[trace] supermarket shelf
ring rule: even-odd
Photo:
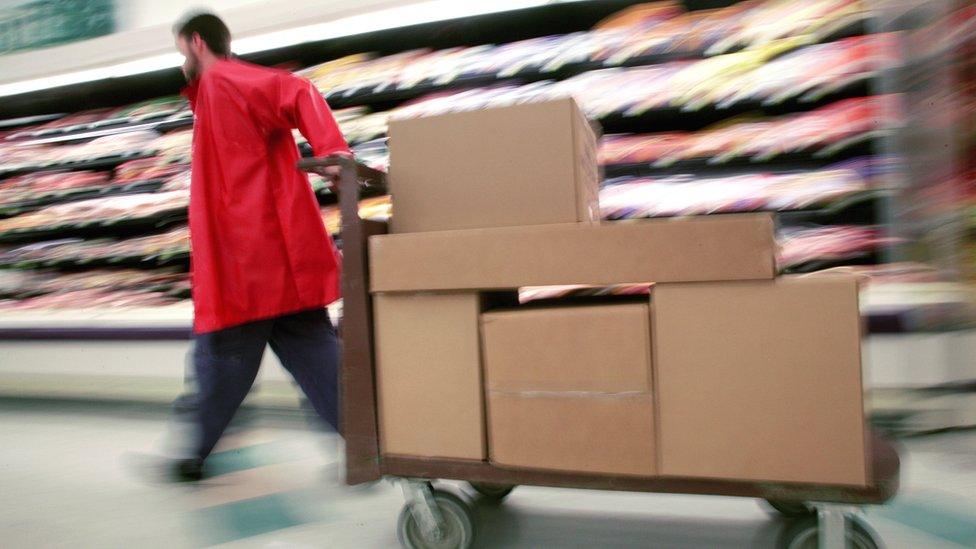
[[[156,229],[161,229],[185,221],[188,217],[188,210],[184,208],[177,208],[151,216],[136,218],[98,219],[75,223],[67,223],[63,225],[32,228],[16,229],[0,233],[0,243],[24,243],[34,241],[79,237],[90,238],[116,236],[129,236]],[[155,267],[165,264],[179,264],[182,260],[179,256],[169,257],[152,257],[146,258],[145,257],[95,258],[89,259],[69,258],[55,262],[51,261],[37,262],[18,262],[6,264],[17,268],[50,267],[80,267],[86,265],[91,267],[108,264]],[[321,205],[335,204],[338,198],[329,187],[316,191],[316,197]],[[383,193],[383,189],[364,186],[363,197],[379,196]],[[158,186],[162,184],[161,180],[139,182],[139,185]],[[129,192],[147,192],[155,189],[134,187]]]
[[[187,340],[192,338],[193,303],[186,301],[159,307],[112,308],[104,309],[68,309],[4,311],[0,318],[0,340]],[[327,308],[337,327],[342,323],[342,304],[340,300]]]
[[[155,151],[140,151],[81,161],[57,163],[33,166],[21,166],[5,169],[0,169],[0,178],[30,173],[63,170],[93,170],[113,168],[127,161],[148,158],[155,155]]]
[[[870,82],[872,78],[865,75],[813,100],[804,100],[798,96],[775,103],[754,100],[741,102],[725,107],[709,105],[696,110],[686,110],[679,107],[665,107],[652,109],[638,114],[611,113],[599,118],[605,134],[683,131],[696,131],[730,118],[749,113],[756,113],[769,116],[811,111],[841,100],[872,96]]]
[[[782,226],[790,226],[816,224],[821,225],[849,224],[858,225],[878,225],[873,211],[877,201],[892,196],[892,191],[872,189],[849,194],[827,205],[821,205],[803,209],[783,210],[760,210],[775,214],[778,224]],[[742,210],[740,211],[727,211],[702,214],[653,216],[653,219],[659,219],[730,215],[753,212],[757,210]],[[647,218],[638,216],[632,217],[626,216],[619,218],[610,218],[606,221],[620,221],[632,219],[642,219]]]
[[[188,326],[170,327],[116,327],[112,328],[82,327],[49,328],[45,327],[27,328],[0,328],[0,340],[11,340],[28,341],[73,340],[90,341],[94,340],[127,341],[147,340],[168,341],[179,341],[192,339],[192,328]]]
[[[874,155],[873,140],[855,142],[824,157],[818,154],[822,149],[787,153],[760,160],[749,157],[736,157],[720,162],[716,157],[681,160],[668,165],[660,165],[648,162],[605,165],[604,169],[605,177],[610,178],[629,176],[662,176],[692,173],[705,176],[732,175],[750,174],[759,172],[770,173],[786,173],[807,171],[824,168],[842,161]]]
[[[120,309],[57,310],[30,310],[6,311],[0,321],[0,340],[186,340],[191,338],[192,305],[188,302],[164,307]]]
[[[494,74],[463,75],[448,82],[438,83],[431,79],[409,88],[377,90],[380,86],[355,90],[349,93],[326,94],[326,98],[333,108],[385,105],[390,106],[423,96],[427,94],[504,83],[528,83],[546,80],[563,80],[590,71],[608,68],[619,68],[652,66],[682,60],[704,59],[711,56],[704,50],[690,50],[686,51],[672,51],[636,57],[619,64],[609,64],[591,61],[570,63],[551,71],[532,69],[509,75],[501,76]],[[815,41],[809,44],[797,45],[796,49],[819,43],[826,43],[867,34],[869,30],[865,15],[845,21],[817,36]],[[733,53],[741,48],[734,48],[724,53]],[[789,50],[781,53],[782,56],[793,50]]]
[[[66,116],[66,113],[60,113],[58,114],[48,114],[15,118],[12,119],[0,120],[0,129],[6,129],[34,125],[57,120]]]
[[[68,223],[62,225],[10,230],[0,234],[0,243],[20,243],[34,241],[74,237],[127,236],[143,233],[155,229],[161,229],[177,223],[183,222],[187,219],[188,213],[186,208],[178,208],[155,214],[151,216],[141,217],[96,220]]]
[[[35,199],[16,203],[0,204],[0,218],[10,217],[37,210],[43,207],[69,202],[112,196],[145,192],[153,192],[159,189],[165,183],[166,179],[151,179],[122,184],[88,188],[73,189],[51,194],[39,196]]]
[[[118,256],[69,257],[45,260],[25,260],[0,263],[0,267],[5,268],[24,270],[31,269],[45,269],[78,270],[100,268],[122,268],[155,269],[174,266],[189,267],[189,250],[183,250],[172,250],[150,255]]]
[[[821,208],[779,212],[777,216],[780,225],[791,226],[815,223],[824,225],[843,224],[866,225],[877,225],[879,221],[877,211],[879,203],[889,199],[896,195],[894,191],[886,189],[872,189],[845,196]]]
[[[882,263],[880,256],[880,250],[862,252],[847,254],[833,258],[815,259],[789,266],[782,269],[783,274],[805,274],[838,267],[851,266],[861,266],[874,265]]]
[[[608,68],[649,66],[681,60],[701,59],[705,57],[704,51],[670,52],[636,57],[620,65],[608,65],[602,62],[587,61],[567,64],[557,69],[550,71],[531,69],[503,76],[496,74],[461,75],[448,82],[438,82],[430,79],[408,88],[400,89],[380,89],[380,85],[350,92],[327,94],[325,96],[331,107],[338,109],[357,106],[383,106],[385,110],[403,102],[421,97],[428,94],[449,91],[460,91],[470,88],[506,83],[529,83],[547,80],[562,80],[590,71]]]
[[[26,135],[22,137],[8,137],[7,140],[17,144],[26,146],[79,141],[143,130],[150,130],[164,132],[179,128],[192,126],[193,116],[171,120],[154,120],[145,117],[134,120],[130,119],[114,119],[102,122],[72,126],[58,129],[46,130]]]

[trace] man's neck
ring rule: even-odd
[[[199,57],[200,71],[201,75],[207,71],[215,64],[219,61],[227,58],[217,56],[211,53],[207,52]]]

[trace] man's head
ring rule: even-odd
[[[178,49],[185,58],[183,72],[190,81],[194,79],[202,72],[206,59],[217,58],[227,58],[230,54],[230,46],[231,38],[229,30],[225,23],[218,17],[210,13],[197,13],[183,18],[173,28]]]

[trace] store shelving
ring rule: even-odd
[[[40,131],[32,134],[16,135],[8,137],[8,141],[21,145],[35,145],[63,143],[86,140],[135,131],[148,130],[163,132],[193,126],[193,117],[188,115],[172,119],[168,117],[158,120],[146,120],[114,119],[102,124],[98,122]]]
[[[65,116],[65,113],[55,113],[51,114],[45,114],[29,116],[0,120],[0,130],[10,130],[8,129],[54,121]]]
[[[38,195],[32,199],[10,203],[0,203],[0,218],[9,217],[34,211],[44,207],[68,202],[95,198],[156,191],[162,187],[166,179],[149,179],[120,184],[72,189]]]
[[[487,44],[505,44],[538,37],[565,35],[586,30],[610,14],[639,2],[615,0],[606,2],[578,2],[548,5],[515,13],[498,14],[445,24],[425,25],[303,45],[251,56],[250,60],[268,64],[294,59],[306,65],[369,50],[386,56],[424,46],[438,52],[449,48]],[[374,112],[397,109],[436,94],[490,86],[560,83],[603,69],[638,69],[675,63],[708,61],[719,55],[742,51],[744,44],[733,41],[716,50],[717,35],[686,40],[664,40],[644,53],[607,60],[575,57],[573,51],[555,51],[555,62],[538,61],[519,70],[470,72],[442,67],[442,73],[401,84],[375,83],[336,91],[322,90],[334,109],[368,105]],[[871,96],[878,72],[863,72],[850,75],[836,86],[823,85],[812,95],[803,86],[773,99],[765,97],[694,106],[667,106],[638,111],[628,109],[595,115],[606,134],[701,130],[741,114],[759,114],[768,117],[811,111],[844,99]],[[652,176],[688,173],[704,176],[810,171],[877,152],[875,142],[877,135],[863,134],[847,142],[834,143],[831,147],[792,151],[767,158],[693,158],[665,166],[644,162],[605,166],[607,176]],[[109,116],[100,120],[35,131],[20,131],[6,137],[9,143],[56,146],[142,130],[164,133],[192,126],[193,118],[176,102],[170,110],[164,109],[149,116]],[[96,220],[0,233],[0,242],[23,243],[74,236],[88,238],[135,236],[186,221],[185,208],[161,216]],[[783,224],[846,222],[877,224],[877,210],[885,206],[883,192],[865,191],[838,201],[780,214]],[[131,100],[144,100],[159,92],[173,94],[179,84],[178,73],[170,72],[106,82],[82,104],[86,108],[114,107]],[[840,19],[802,39],[788,41],[767,53],[767,62],[781,60],[814,44],[829,44],[874,32],[873,13],[866,9]],[[67,258],[39,263],[38,267],[70,270],[108,266],[157,267],[163,264],[184,264],[185,255],[178,256]],[[148,183],[106,191],[81,190],[0,207],[0,214],[15,215],[57,203],[130,192],[153,191],[157,183]],[[11,175],[53,170],[110,169],[128,160],[153,157],[149,150],[122,156],[0,170],[0,182]],[[99,83],[92,83],[36,95],[33,105],[38,109],[74,110],[80,95],[97,87]],[[0,107],[0,114],[21,112],[31,100],[19,97]],[[732,1],[702,2],[688,1],[690,8],[721,7],[737,3]],[[331,204],[336,199],[327,188],[317,191],[321,205]],[[52,100],[54,92],[63,92],[60,102]],[[303,154],[310,154],[307,144],[301,146]]]
[[[16,228],[0,233],[0,243],[6,244],[50,240],[57,238],[78,237],[93,238],[111,236],[130,236],[172,226],[187,220],[187,208],[175,208],[145,216],[135,217],[124,217],[78,221],[70,221],[59,224],[25,228]]]
[[[127,161],[155,157],[155,151],[133,151],[129,153],[79,161],[59,162],[41,165],[17,166],[9,168],[0,168],[0,178],[39,172],[66,170],[76,171],[85,170],[102,170],[114,168]]]

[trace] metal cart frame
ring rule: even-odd
[[[342,220],[343,278],[342,358],[340,397],[342,433],[345,439],[346,483],[352,486],[385,478],[400,479],[407,501],[400,518],[400,541],[410,547],[468,547],[474,535],[470,506],[452,493],[434,488],[430,482],[436,479],[465,481],[486,497],[501,500],[516,486],[523,485],[659,493],[733,496],[764,499],[780,513],[792,517],[811,517],[820,547],[840,548],[857,542],[852,536],[867,529],[854,512],[858,506],[883,503],[893,497],[899,486],[900,459],[892,444],[871,433],[869,464],[872,482],[868,487],[838,486],[684,478],[660,478],[510,469],[498,467],[488,462],[381,455],[379,445],[372,312],[367,245],[370,236],[387,233],[386,223],[360,219],[358,205],[362,188],[385,186],[385,175],[343,156],[303,159],[298,167],[312,171],[328,166],[341,166],[338,188]],[[407,535],[422,539],[422,543],[403,537]]]

